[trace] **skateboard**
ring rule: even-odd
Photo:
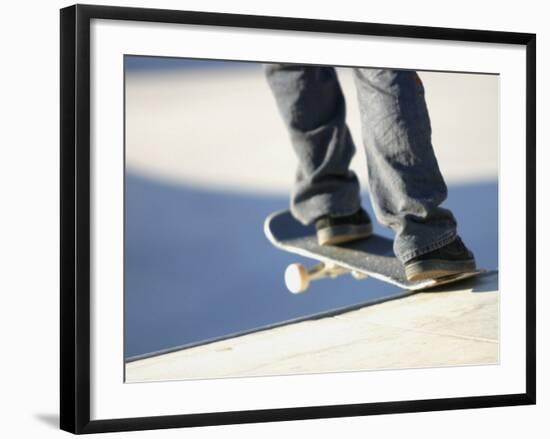
[[[436,279],[427,279],[412,282],[407,280],[403,266],[395,256],[393,250],[393,240],[374,234],[367,238],[343,244],[322,246],[317,243],[316,233],[314,225],[304,226],[294,218],[288,210],[274,213],[267,217],[264,223],[264,232],[269,241],[276,247],[288,252],[316,260],[318,264],[310,268],[298,263],[289,265],[285,271],[285,284],[289,291],[295,294],[305,292],[311,281],[326,278],[333,278],[345,274],[350,274],[357,279],[363,279],[370,277],[392,284],[402,289],[417,291],[470,278],[478,275],[486,270],[480,270],[452,275]]]

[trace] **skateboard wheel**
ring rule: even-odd
[[[285,271],[285,282],[287,289],[291,292],[295,294],[301,293],[307,290],[309,283],[309,279],[307,269],[303,265],[299,263],[295,263],[288,266]]]

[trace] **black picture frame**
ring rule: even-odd
[[[60,119],[61,213],[60,358],[60,428],[76,434],[166,428],[356,416],[535,404],[536,398],[536,297],[536,176],[535,172],[536,122],[536,34],[352,22],[167,10],[103,6],[75,5],[60,10]],[[90,420],[90,132],[90,23],[92,19],[120,20],[301,31],[443,40],[448,41],[481,42],[520,45],[526,47],[526,147],[527,174],[526,213],[526,322],[525,393],[503,395],[324,406],[142,417],[138,418]]]

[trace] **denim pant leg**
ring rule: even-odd
[[[353,69],[360,107],[363,136],[366,151],[371,199],[379,222],[395,231],[394,252],[402,262],[441,247],[452,241],[456,235],[456,222],[452,212],[439,206],[447,198],[447,188],[439,169],[431,141],[431,127],[422,83],[416,72],[374,69]]]
[[[291,142],[299,160],[295,183],[291,196],[290,209],[294,216],[304,224],[309,224],[321,216],[328,214],[335,216],[348,215],[358,210],[360,206],[359,184],[356,175],[348,168],[356,149],[345,121],[345,101],[334,69],[330,67],[278,64],[268,64],[265,68],[266,77],[275,97],[280,112],[290,134]]]

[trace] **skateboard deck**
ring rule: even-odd
[[[393,240],[374,234],[365,239],[343,244],[322,246],[317,243],[316,233],[314,225],[304,226],[294,218],[289,211],[281,211],[272,214],[266,218],[264,225],[264,232],[269,241],[276,247],[286,251],[319,261],[321,264],[308,270],[300,264],[293,264],[288,267],[285,276],[287,286],[291,292],[298,293],[306,290],[310,280],[337,276],[348,272],[358,279],[369,277],[375,278],[407,290],[421,290],[479,275],[483,270],[458,274],[436,279],[429,279],[412,282],[407,280],[403,266],[395,256],[393,250]]]

